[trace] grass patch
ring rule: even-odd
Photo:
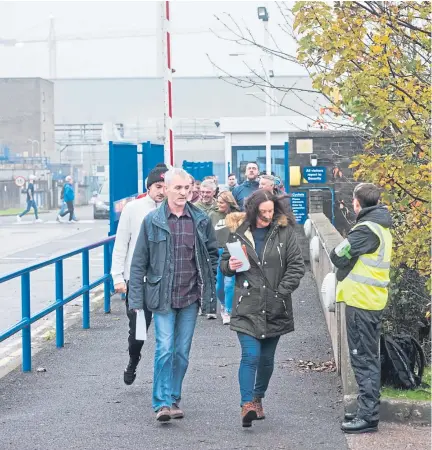
[[[389,387],[383,387],[381,392],[382,398],[402,399],[409,400],[428,401],[432,401],[432,391],[431,387],[427,388],[418,388],[414,390],[402,390],[396,389]],[[431,367],[426,367],[424,373],[422,382],[430,386],[432,385]]]
[[[3,216],[16,215],[20,214],[25,208],[11,208],[4,210],[0,210],[0,216]]]
[[[4,210],[0,210],[0,216],[14,216],[19,214],[25,210],[25,207],[20,207],[22,208],[11,208]],[[38,208],[38,213],[44,213],[48,212],[47,210]],[[34,212],[32,208],[29,213],[26,215],[34,215]]]

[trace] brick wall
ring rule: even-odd
[[[314,187],[327,186],[332,188],[335,193],[335,205],[334,212],[336,229],[344,236],[353,224],[346,220],[353,222],[354,216],[341,206],[345,205],[350,210],[353,189],[356,183],[352,179],[353,170],[348,168],[355,155],[362,152],[361,136],[348,132],[311,131],[313,132],[295,132],[289,133],[289,166],[310,166],[310,154],[297,154],[297,139],[313,139],[313,153],[317,155],[318,161],[317,166],[326,167],[326,185],[314,184],[305,184],[298,187],[292,187],[291,191],[299,190],[303,187]],[[321,191],[323,213],[331,220],[331,193],[327,191]],[[310,207],[317,208],[317,201],[312,201]],[[342,173],[341,177],[335,168]],[[309,212],[321,212],[313,210]]]

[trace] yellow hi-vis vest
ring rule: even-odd
[[[390,265],[392,248],[392,237],[389,229],[381,226],[373,222],[365,221],[354,226],[353,229],[358,228],[360,226],[366,226],[377,235],[380,241],[380,245],[374,253],[361,255],[353,268],[347,277],[342,281],[337,284],[336,297],[336,302],[345,302],[347,305],[362,309],[371,310],[381,310],[385,308],[388,298],[388,290]]]

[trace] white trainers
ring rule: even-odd
[[[61,221],[61,217],[62,216],[58,215],[57,214],[56,221],[60,223]]]
[[[229,325],[230,323],[230,314],[229,314],[225,312],[222,315],[222,321],[223,325]]]
[[[22,220],[20,216],[18,214],[16,217],[18,223],[20,223]]]
[[[43,221],[42,220],[38,218],[38,219],[35,220],[35,223],[43,223]]]
[[[208,320],[212,320],[217,319],[217,315],[215,314],[207,314],[207,318]]]

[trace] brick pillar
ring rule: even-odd
[[[323,213],[323,198],[322,191],[309,191],[309,212],[310,214],[319,213]]]

